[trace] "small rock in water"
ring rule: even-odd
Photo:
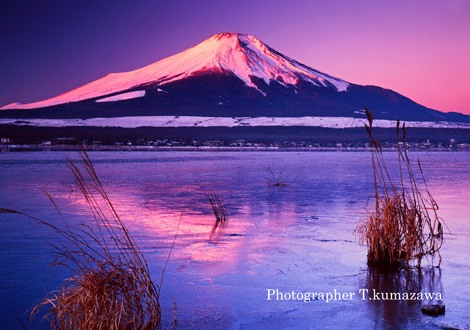
[[[445,305],[437,304],[432,304],[430,305],[426,305],[422,306],[421,310],[423,314],[429,315],[432,316],[436,316],[445,314]]]
[[[462,327],[458,325],[454,324],[445,321],[441,321],[439,322],[435,322],[434,325],[435,325],[441,329],[444,330],[463,330],[469,327]]]

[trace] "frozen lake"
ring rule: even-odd
[[[470,152],[411,152],[411,160],[421,160],[429,188],[440,207],[440,216],[445,220],[453,235],[448,235],[442,251],[443,263],[440,270],[432,269],[419,274],[413,273],[385,276],[368,271],[366,264],[366,248],[357,244],[353,231],[357,223],[366,216],[366,203],[372,195],[372,177],[369,152],[89,152],[98,173],[113,202],[147,257],[154,278],[158,281],[182,212],[180,231],[166,271],[162,292],[164,319],[167,325],[173,320],[172,296],[176,302],[179,328],[244,329],[300,328],[305,329],[439,329],[445,327],[470,328],[469,312],[470,308],[470,224]],[[19,216],[0,214],[0,326],[6,329],[21,329],[20,316],[28,329],[41,327],[37,320],[30,326],[24,313],[49,292],[58,288],[66,271],[48,267],[54,257],[53,250],[48,244],[55,241],[55,233],[45,227]],[[66,166],[65,155],[78,160],[78,153],[46,152],[0,153],[0,208],[15,209],[56,223],[59,217],[43,192],[51,193],[71,223],[90,222],[89,215]],[[363,299],[364,289],[386,292],[431,291],[442,292],[446,316],[432,317],[421,314],[419,301],[388,301]],[[230,218],[227,228],[218,239],[208,240],[215,217],[201,189],[218,195],[224,202]],[[273,292],[288,293],[303,293],[309,292],[340,293],[352,298],[328,301],[321,299],[306,302],[302,300],[277,300]],[[268,186],[268,180],[283,182],[285,186]],[[391,151],[385,155],[392,160],[397,156]]]

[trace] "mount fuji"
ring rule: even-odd
[[[134,71],[111,74],[65,93],[42,101],[27,104],[13,103],[0,108],[0,125],[7,119],[69,119],[86,120],[102,118],[147,118],[149,124],[158,117],[165,121],[169,118],[232,118],[231,125],[242,122],[238,118],[285,118],[294,118],[302,126],[302,118],[322,117],[335,118],[364,118],[364,106],[368,107],[377,119],[394,120],[398,119],[421,122],[470,122],[470,116],[456,113],[445,113],[425,107],[394,91],[375,86],[360,86],[316,70],[282,54],[251,35],[235,33],[219,33],[189,49]]]

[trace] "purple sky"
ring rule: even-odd
[[[30,1],[16,0],[0,6],[0,106],[16,101],[24,103],[42,100],[72,89],[112,72],[127,71],[141,67],[188,48],[216,33],[224,31],[248,33],[254,35],[278,51],[316,69],[356,84],[371,84],[392,89],[426,106],[447,112],[456,111],[470,114],[470,1],[460,0],[409,0],[369,1],[323,0],[265,0],[234,1],[197,0],[42,0]]]

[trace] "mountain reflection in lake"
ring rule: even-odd
[[[91,157],[111,199],[148,259],[154,277],[158,281],[181,215],[180,229],[164,279],[162,299],[167,325],[172,321],[172,297],[177,301],[179,328],[249,329],[284,328],[340,329],[352,327],[358,329],[385,328],[433,329],[444,326],[467,326],[470,262],[466,251],[470,251],[469,230],[470,204],[467,196],[470,183],[470,153],[411,153],[412,158],[421,160],[430,190],[441,207],[440,214],[453,232],[444,243],[442,272],[430,282],[427,275],[414,273],[380,274],[369,271],[366,265],[366,249],[356,244],[353,229],[366,213],[366,204],[371,196],[372,180],[369,152],[90,152]],[[59,286],[67,271],[48,269],[54,251],[46,243],[55,241],[54,233],[26,219],[2,215],[0,223],[0,261],[4,266],[0,271],[0,323],[10,329],[21,328],[17,318],[48,292]],[[66,167],[63,154],[54,152],[0,153],[0,207],[15,209],[52,221],[60,220],[40,189],[48,191],[56,200],[72,223],[89,222],[90,216],[73,183],[73,179]],[[392,292],[403,290],[429,290],[442,290],[447,314],[435,318],[421,314],[419,302],[390,302],[362,300],[358,290],[374,288]],[[283,292],[355,292],[354,299],[329,301],[267,300],[267,289],[277,289]],[[217,239],[208,240],[215,217],[202,190],[216,194],[223,200],[230,217],[227,227]],[[395,159],[395,153],[386,153],[386,158]],[[267,184],[276,180],[286,185]],[[77,154],[71,152],[70,157],[78,159]]]

